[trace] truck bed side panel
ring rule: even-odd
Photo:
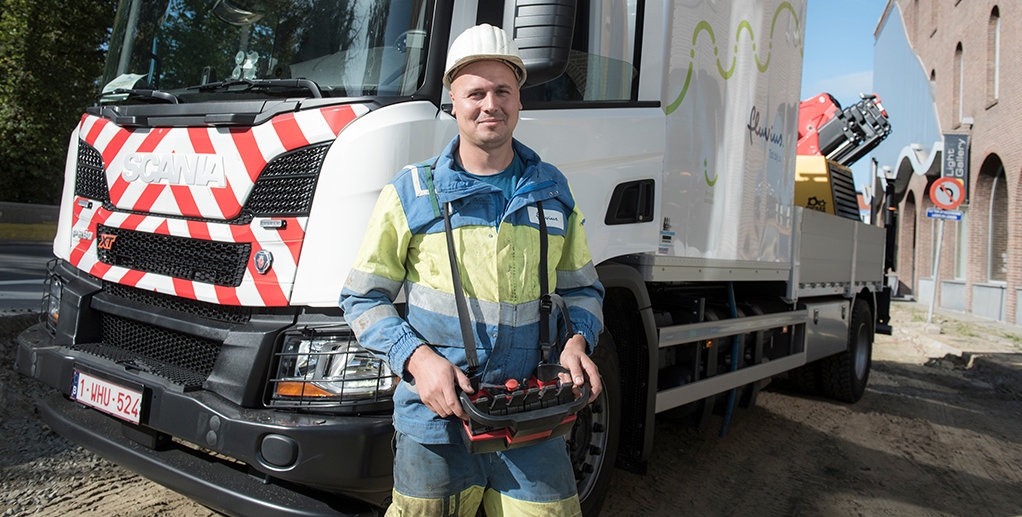
[[[800,210],[801,230],[797,268],[798,296],[811,296],[841,294],[853,294],[864,287],[874,291],[882,287],[885,234],[882,228],[811,210]]]

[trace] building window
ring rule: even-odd
[[[987,92],[988,102],[995,102],[999,97],[999,75],[1000,53],[1000,40],[1001,24],[999,14],[999,8],[996,6],[992,9],[988,25],[987,87]]]
[[[962,98],[964,90],[964,76],[963,47],[960,41],[957,45],[954,56],[954,65],[953,100],[954,104],[953,111],[953,127],[960,126],[963,116],[963,100]]]
[[[917,273],[917,232],[918,226],[915,197],[913,191],[908,191],[898,220],[899,228],[896,252],[898,258],[897,263],[899,282],[911,293],[915,293],[917,288],[916,281]],[[905,158],[903,163],[909,159]]]
[[[989,234],[988,238],[989,252],[989,281],[994,282],[1007,282],[1008,219],[1006,215],[1008,211],[1008,200],[1006,176],[1002,165],[994,178],[991,190],[989,218]]]

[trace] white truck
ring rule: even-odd
[[[584,215],[593,260],[606,287],[605,328],[595,354],[607,389],[580,414],[568,442],[586,515],[597,514],[614,466],[640,471],[652,452],[655,414],[670,411],[704,425],[754,402],[760,388],[774,376],[787,376],[802,386],[848,402],[859,399],[867,382],[874,329],[886,327],[884,229],[800,207],[795,201],[797,124],[805,15],[805,0],[666,1],[624,0],[121,0],[108,48],[103,92],[70,135],[59,224],[45,302],[45,321],[20,335],[16,368],[55,389],[38,407],[54,431],[226,514],[375,515],[388,503],[391,486],[391,400],[397,376],[357,344],[336,303],[380,188],[402,167],[436,154],[458,131],[441,80],[448,43],[465,28],[483,22],[505,27],[518,40],[530,72],[516,137],[565,172]]]

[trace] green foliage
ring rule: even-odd
[[[60,197],[69,136],[87,106],[92,105],[99,88],[96,81],[102,70],[105,47],[117,0],[0,0],[0,143],[0,200],[22,202],[56,204]]]

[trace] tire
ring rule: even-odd
[[[789,371],[788,376],[788,381],[791,387],[804,394],[813,396],[818,395],[822,392],[820,385],[821,381],[820,372],[820,366],[818,362],[813,362]]]
[[[836,400],[851,403],[857,402],[863,396],[870,372],[874,325],[871,312],[867,303],[860,299],[855,299],[853,306],[848,338],[848,350],[821,360],[820,365],[821,384],[825,395]]]
[[[620,389],[620,376],[616,350],[613,340],[608,332],[604,332],[592,356],[599,369],[603,384],[603,390],[596,400],[578,412],[575,425],[567,436],[567,446],[575,474],[582,511],[584,517],[593,517],[598,515],[613,475],[620,433],[621,398]]]

